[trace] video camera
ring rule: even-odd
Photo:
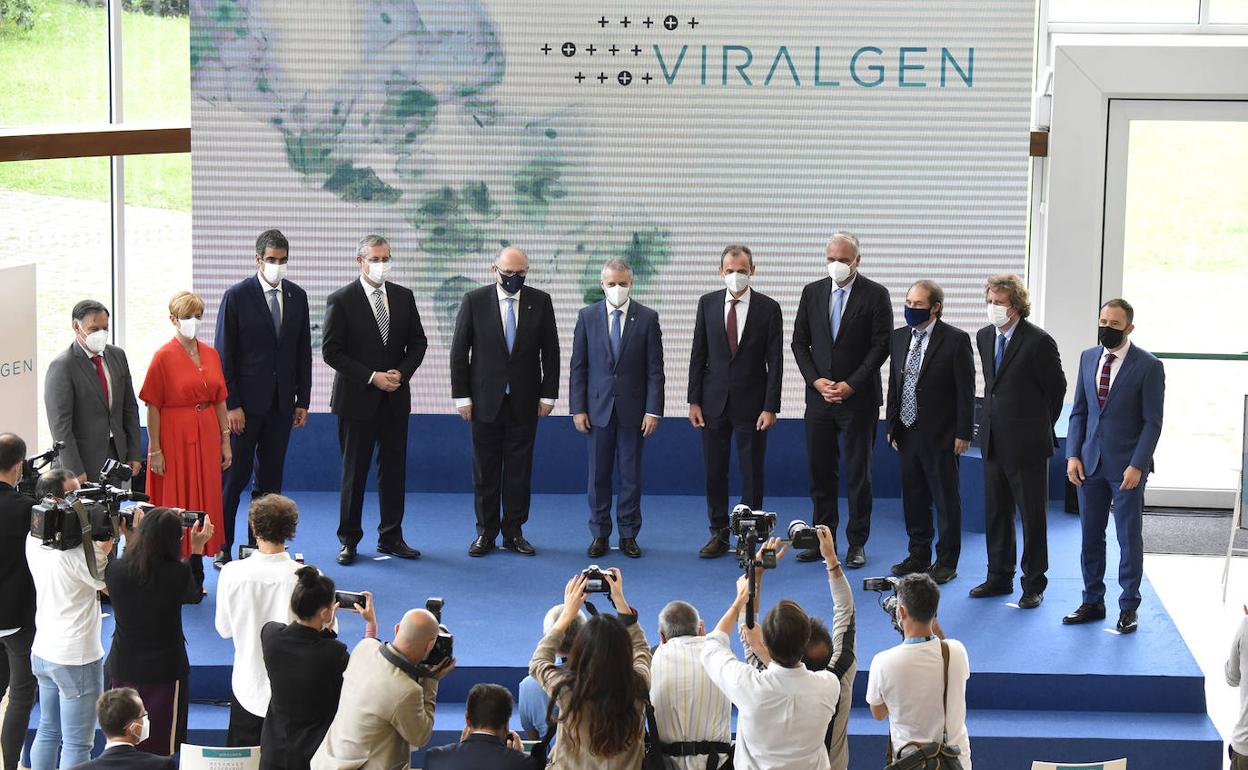
[[[732,511],[730,519],[730,532],[738,538],[735,552],[739,566],[746,571],[749,586],[746,607],[746,626],[753,629],[755,622],[756,570],[760,568],[765,569],[774,569],[777,565],[776,554],[774,548],[764,548],[759,551],[758,544],[770,538],[778,518],[774,512],[754,511],[744,504],[738,504]]]
[[[42,454],[24,460],[22,468],[21,476],[16,486],[18,492],[28,497],[35,497],[37,483],[41,474],[59,455],[66,445],[64,441],[58,441],[53,444],[51,449]]]
[[[115,539],[120,535],[122,522],[128,527],[132,524],[136,507],[121,510],[122,502],[145,502],[150,499],[147,495],[116,486],[128,482],[132,475],[129,466],[114,459],[108,459],[99,473],[100,482],[84,484],[80,489],[66,494],[62,501],[49,496],[34,506],[31,513],[31,535],[41,540],[43,546],[59,550],[70,550],[94,541],[102,542]],[[55,446],[49,452],[26,462],[38,478],[37,470],[45,466],[60,450]]]
[[[444,661],[451,658],[453,654],[453,636],[449,630],[441,621],[441,611],[444,605],[444,600],[439,597],[432,597],[427,599],[425,608],[435,617],[439,624],[438,635],[433,647],[421,663],[430,668],[435,668]]]
[[[882,577],[864,578],[862,589],[880,594],[879,605],[890,616],[894,629],[899,633],[903,633],[897,610],[898,600],[896,591],[900,581],[899,577],[891,576]]]

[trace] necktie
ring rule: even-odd
[[[834,302],[831,314],[831,322],[832,338],[835,341],[839,333],[839,329],[842,319],[845,290],[844,288],[837,288],[834,293]]]
[[[103,366],[102,359],[102,355],[96,355],[91,357],[96,369],[98,378],[105,398],[106,404],[109,402],[109,390],[107,382],[107,378]]]
[[[618,361],[621,342],[621,322],[622,310],[616,309],[612,311],[612,318],[610,330],[610,342],[613,360]]]
[[[1110,385],[1111,364],[1116,358],[1115,353],[1107,353],[1105,360],[1100,373],[1098,385],[1098,404],[1102,409],[1109,393]]]
[[[740,300],[736,299],[729,299],[729,309],[726,320],[726,330],[728,346],[731,355],[735,357],[738,347],[738,329],[736,308]]]
[[[272,289],[267,292],[269,299],[269,307],[273,322],[275,331],[280,335],[282,319],[281,309],[278,297],[279,289]]]
[[[388,313],[381,290],[379,288],[374,290],[373,295],[373,301],[374,311],[383,345],[388,344],[389,322]]]
[[[998,334],[997,340],[996,351],[994,361],[994,373],[999,370],[1006,346],[1006,338],[1004,334]]]
[[[505,338],[507,350],[509,354],[513,351],[516,334],[515,297],[507,297],[505,300],[507,304],[505,323]]]
[[[912,427],[917,419],[917,380],[920,372],[923,340],[927,334],[927,330],[916,330],[913,334],[913,341],[905,365],[900,415],[903,426]]]

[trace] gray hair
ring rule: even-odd
[[[357,255],[360,257],[367,257],[369,248],[379,246],[384,246],[389,247],[389,243],[387,239],[379,235],[373,234],[369,234],[360,239],[358,244]]]
[[[934,281],[929,279],[920,279],[912,284],[911,289],[918,287],[925,289],[928,294],[929,305],[941,304],[943,313],[944,292],[942,287]]]
[[[846,231],[836,231],[828,240],[825,246],[825,250],[831,247],[835,242],[840,241],[850,244],[852,246],[855,258],[860,255],[860,245],[858,237],[853,233]]]
[[[659,614],[659,628],[665,638],[670,639],[686,636],[697,636],[701,619],[695,606],[683,601],[677,600],[667,603]]]
[[[631,281],[633,274],[632,269],[628,262],[619,258],[612,258],[605,263],[600,274],[600,280],[605,280],[608,272],[623,272],[627,273]]]

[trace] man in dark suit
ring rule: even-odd
[[[322,347],[324,361],[335,370],[330,410],[338,416],[342,465],[338,563],[346,565],[355,562],[357,542],[362,538],[361,513],[368,470],[376,446],[378,454],[377,478],[380,513],[377,551],[401,558],[418,559],[421,553],[405,543],[402,533],[406,471],[407,434],[411,402],[409,381],[423,360],[428,345],[411,289],[386,280],[392,264],[389,242],[377,234],[360,239],[356,257],[361,277],[330,295],[327,301]]]
[[[742,481],[741,502],[756,511],[763,506],[766,433],[775,423],[780,407],[783,369],[781,308],[775,300],[749,288],[755,268],[749,247],[731,244],[721,253],[720,274],[727,287],[701,296],[697,309],[688,383],[689,418],[694,428],[701,428],[705,463],[707,508],[711,537],[698,554],[704,558],[714,558],[728,551],[728,463],[734,437]]]
[[[280,230],[265,230],[256,241],[257,274],[230,287],[223,296],[217,319],[214,345],[219,353],[228,391],[227,403],[233,462],[223,474],[224,545],[212,563],[218,568],[229,561],[235,538],[236,512],[243,489],[252,479],[253,461],[256,469],[250,497],[281,493],[285,456],[292,428],[300,428],[306,423],[311,391],[311,354],[309,309],[306,291],[286,278],[289,244]],[[248,542],[254,546],[254,538],[249,535]]]
[[[570,366],[570,409],[576,429],[591,436],[588,469],[591,543],[586,554],[595,558],[606,554],[612,527],[611,510],[613,473],[618,458],[620,489],[617,511],[620,533],[619,550],[633,559],[642,555],[636,539],[642,523],[640,507],[643,439],[654,433],[664,409],[664,372],[661,329],[657,312],[629,298],[633,275],[629,263],[614,258],[605,265],[600,276],[605,299],[586,306],[578,313]]]
[[[423,767],[427,770],[524,770],[531,765],[523,751],[520,735],[508,729],[513,706],[511,692],[498,684],[476,684],[469,692],[466,705],[466,724],[459,743],[430,748],[426,754]]]
[[[473,475],[477,536],[469,548],[470,556],[483,556],[492,550],[500,530],[503,536],[503,548],[531,557],[536,551],[522,534],[529,515],[533,449],[538,419],[550,414],[558,397],[560,364],[558,332],[551,295],[524,284],[530,264],[523,250],[513,247],[503,248],[491,269],[495,282],[467,293],[458,312],[450,357],[452,393],[458,413],[472,425]]]
[[[829,239],[825,251],[828,277],[805,285],[799,304],[791,347],[806,384],[805,428],[814,525],[827,525],[835,535],[838,525],[839,442],[843,435],[848,483],[848,507],[846,568],[858,568],[865,564],[865,545],[869,537],[872,506],[871,465],[882,395],[880,370],[888,354],[889,336],[892,329],[892,313],[888,289],[860,274],[861,255],[857,236],[839,231]],[[818,548],[798,553],[797,560],[810,562],[822,560]]]
[[[84,300],[76,304],[72,312],[72,327],[76,340],[50,363],[45,378],[45,406],[53,441],[64,441],[65,446],[53,466],[71,471],[81,482],[96,481],[105,460],[116,459],[127,463],[133,474],[138,474],[143,460],[137,402],[125,351],[109,343],[109,313],[103,304],[93,300]]]
[[[1026,320],[1031,311],[1027,290],[1020,277],[1006,273],[988,277],[985,294],[989,324],[978,331],[977,342],[984,378],[984,397],[979,432],[985,479],[985,508],[988,573],[986,581],[969,591],[973,599],[1012,594],[1017,553],[1015,533],[1015,507],[1020,511],[1023,530],[1022,572],[1020,608],[1029,609],[1040,606],[1047,583],[1047,506],[1048,462],[1057,444],[1054,426],[1061,413],[1066,383],[1056,342],[1044,331]]]
[[[1162,428],[1165,382],[1163,363],[1149,352],[1129,342],[1135,311],[1125,299],[1111,299],[1099,310],[1098,345],[1082,352],[1067,439],[1067,477],[1078,489],[1082,531],[1082,567],[1084,586],[1082,605],[1062,619],[1064,624],[1079,624],[1105,618],[1105,531],[1112,506],[1119,549],[1120,613],[1116,629],[1122,633],[1133,633],[1138,627],[1137,611],[1142,597],[1139,590],[1143,572],[1142,511],[1146,478],[1153,468],[1153,456]]]
[[[892,332],[890,351],[890,374],[886,415],[890,443],[900,454],[903,506],[909,545],[907,558],[891,567],[894,575],[928,572],[939,585],[954,579],[960,555],[961,509],[959,481],[959,456],[971,446],[974,415],[975,375],[972,349],[969,334],[942,321],[944,290],[932,280],[920,280],[911,286],[906,296],[905,325]],[[939,532],[934,565],[932,561],[933,504],[936,510]]]
[[[0,732],[0,752],[3,756],[3,770],[17,770],[37,689],[37,681],[31,666],[31,651],[34,635],[36,590],[26,561],[25,546],[30,534],[31,509],[36,499],[19,493],[16,487],[21,477],[26,453],[26,443],[19,437],[10,433],[0,434],[0,630],[13,630],[0,638],[0,693],[7,693],[8,705]]]
[[[97,718],[106,741],[103,753],[95,759],[79,765],[71,770],[177,770],[179,759],[175,756],[159,756],[139,751],[134,747],[148,737],[149,723],[147,712],[138,692],[130,687],[107,690],[97,701]]]

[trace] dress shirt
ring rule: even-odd
[[[829,297],[829,318],[830,320],[832,311],[835,306],[835,292],[839,289],[843,290],[844,294],[842,308],[842,320],[844,311],[847,307],[858,274],[856,270],[847,283],[843,286],[837,285],[836,281],[832,279]]]
[[[963,770],[972,770],[970,744],[965,722],[966,710],[966,683],[969,677],[969,661],[965,647],[956,640],[947,640],[950,654],[948,673],[948,699],[942,705],[943,679],[943,662],[940,639],[932,638],[918,643],[904,643],[878,653],[873,660],[869,672],[866,699],[869,705],[887,705],[890,736],[894,753],[910,742],[924,743],[941,740],[942,730],[947,731],[948,743],[959,747]]]
[[[284,293],[282,283],[279,279],[277,286],[272,286],[265,281],[262,274],[258,272],[257,277],[262,290],[266,308],[269,306],[269,292],[276,290],[278,293],[278,298],[279,308],[284,318]],[[371,305],[371,290],[369,296]]]
[[[220,636],[234,639],[235,654],[232,676],[232,690],[240,705],[256,717],[262,717],[267,713],[270,697],[270,688],[262,653],[261,630],[266,622],[290,623],[295,619],[290,609],[291,594],[297,582],[295,572],[303,566],[293,560],[288,553],[266,554],[257,551],[246,559],[231,561],[222,568],[218,581],[215,625]]]
[[[993,353],[995,357],[996,347],[998,343],[996,337],[1005,336],[1005,348],[1003,354],[1008,353],[1012,338],[1013,333],[1017,330],[1020,318],[1015,320],[1009,327],[1003,330],[998,328],[996,329],[993,344]]]
[[[36,591],[35,634],[31,650],[32,654],[50,663],[67,666],[80,666],[100,660],[104,655],[101,639],[101,614],[97,591],[105,589],[105,583],[91,576],[82,548],[76,548],[64,551],[43,547],[41,541],[32,536],[26,538],[26,560]],[[97,566],[107,565],[107,555],[99,543],[93,543]]]
[[[701,663],[702,652],[708,643],[707,636],[683,636],[670,639],[656,647],[652,658],[650,695],[660,739],[665,743],[706,741],[731,742],[731,702],[709,677]],[[675,767],[681,770],[704,770],[708,759],[704,755],[685,757],[671,757]]]
[[[108,407],[111,409],[113,402],[113,381],[108,360],[103,353],[99,353],[103,367],[105,378],[108,385]],[[97,356],[80,343],[80,347],[88,359],[94,369],[94,363],[93,358]],[[113,437],[110,430],[110,438]]]
[[[392,319],[390,304],[388,300],[388,294],[385,281],[382,282],[380,286],[372,286],[362,274],[359,280],[364,290],[369,307],[372,311],[375,319],[375,323],[379,323],[376,313],[373,297],[373,292],[380,289],[382,296],[382,300],[385,305],[388,317]],[[365,384],[368,385],[372,383],[373,376],[378,373],[373,371],[369,376]],[[260,283],[264,284],[263,279]]]
[[[917,340],[920,346],[918,364],[919,369],[921,370],[923,359],[931,339],[931,334],[932,328],[936,319],[934,317],[922,327],[912,327],[910,344],[908,348],[907,359],[909,355],[914,349]],[[915,334],[920,331],[925,332],[920,342]]]
[[[1121,345],[1120,349],[1111,351],[1103,348],[1099,358],[1097,368],[1094,374],[1095,382],[1099,387],[1101,372],[1104,367],[1106,356],[1110,353],[1114,353],[1115,359],[1110,363],[1109,378],[1109,384],[1106,392],[1112,391],[1113,384],[1124,360],[1129,351],[1130,344],[1129,339]]]
[[[523,287],[514,294],[509,294],[503,290],[502,286],[496,282],[495,286],[497,295],[501,327],[506,330],[508,307],[507,299],[513,299],[513,307],[516,326],[519,330],[521,307],[520,297],[523,292]],[[456,409],[472,405],[471,397],[454,398],[454,405]],[[556,399],[541,398],[540,403],[550,406],[555,406]],[[624,318],[621,318],[621,334],[623,331],[623,324]]]
[[[803,666],[790,669],[773,662],[763,672],[737,659],[732,651],[727,634],[717,630],[708,634],[701,658],[706,673],[738,709],[737,738],[733,766],[739,770],[754,770],[783,767],[787,770],[828,770],[829,756],[823,740],[838,703],[840,688],[836,675],[828,671],[811,672]]]
[[[742,338],[749,309],[749,305],[752,294],[752,289],[747,287],[743,294],[738,298],[734,298],[730,291],[725,290],[724,319],[726,329],[728,314],[732,306],[732,301],[736,299],[738,303],[736,307],[737,331],[737,339],[738,344]]]

